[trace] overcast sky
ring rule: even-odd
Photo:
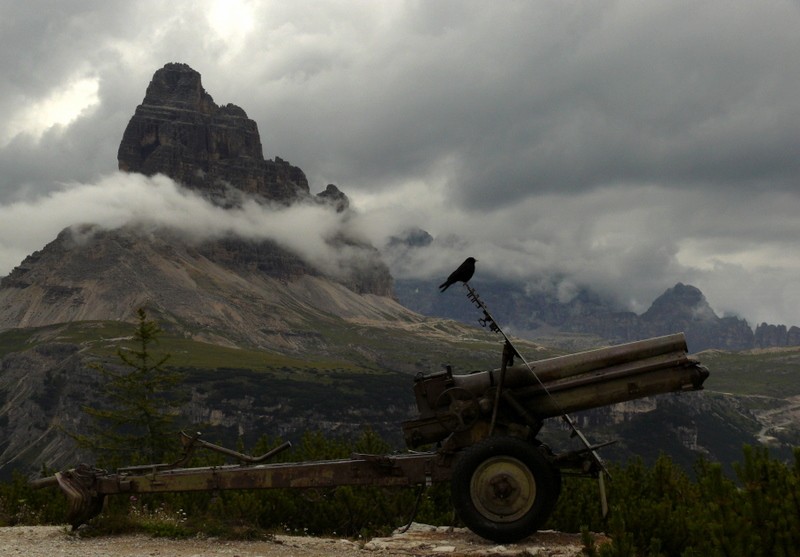
[[[478,273],[524,280],[532,288],[555,288],[565,299],[585,284],[642,313],[654,298],[679,281],[700,287],[718,314],[738,314],[754,325],[762,321],[800,325],[798,239],[800,235],[800,5],[796,0],[612,1],[234,1],[0,0],[0,277],[72,222],[117,222],[121,218],[118,190],[156,187],[116,175],[116,152],[123,132],[154,72],[168,62],[185,62],[202,74],[203,85],[218,104],[236,103],[258,124],[266,158],[280,157],[305,170],[314,193],[335,182],[350,198],[359,215],[348,223],[379,247],[411,226],[425,229],[436,239],[429,248],[385,255],[396,277],[430,277],[434,286],[468,255],[478,257]]]

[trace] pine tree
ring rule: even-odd
[[[92,418],[89,434],[75,436],[79,445],[93,450],[102,466],[118,466],[124,464],[157,463],[167,458],[177,444],[177,431],[173,426],[181,400],[177,393],[182,377],[181,373],[165,366],[171,355],[155,356],[151,348],[157,343],[162,331],[156,322],[148,319],[145,310],[140,308],[137,312],[138,321],[132,338],[133,346],[128,348],[118,346],[117,353],[121,365],[112,367],[103,363],[92,366],[104,377],[102,407],[84,406],[82,410]]]

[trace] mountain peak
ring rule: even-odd
[[[309,197],[308,181],[302,170],[277,157],[273,160],[265,160],[257,124],[249,118],[243,109],[233,104],[218,106],[203,87],[200,73],[183,63],[169,63],[154,73],[142,103],[137,107],[124,132],[118,151],[119,170],[150,175],[161,173],[223,205],[230,204],[230,190],[234,189],[270,202],[289,203],[298,198]]]
[[[169,104],[177,106],[182,105],[199,112],[209,113],[214,105],[213,98],[203,89],[200,73],[196,71],[186,64],[180,63],[169,63],[155,72],[147,89],[143,103],[158,106],[162,105],[165,101],[170,101]]]
[[[280,336],[298,326],[299,314],[312,315],[311,321],[329,318],[328,314],[374,317],[376,307],[394,308],[392,277],[373,246],[342,231],[331,238],[323,238],[336,264],[304,256],[267,237],[251,238],[229,234],[197,240],[166,224],[156,230],[130,223],[112,230],[89,223],[66,228],[56,239],[28,257],[0,282],[0,329],[85,320],[128,320],[137,307],[148,306],[162,319],[195,329],[228,331],[235,340],[263,346],[280,346]],[[330,211],[348,211],[349,202],[345,194],[332,184],[318,196],[311,197],[304,172],[281,158],[264,160],[257,125],[242,108],[232,104],[218,106],[202,86],[200,74],[186,64],[169,63],[155,72],[143,100],[128,123],[118,150],[119,169],[146,175],[163,174],[225,209],[239,206],[245,198],[265,206],[265,218],[269,218],[269,205],[303,202],[330,206]]]
[[[642,317],[646,319],[662,319],[666,316],[672,316],[681,315],[686,316],[691,315],[694,319],[711,321],[719,319],[700,290],[692,285],[686,285],[679,282],[673,287],[667,290],[653,302],[651,306]]]

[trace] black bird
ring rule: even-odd
[[[465,283],[469,281],[475,272],[475,267],[476,259],[472,257],[468,257],[454,272],[450,274],[446,281],[439,286],[440,292],[444,292],[450,285],[460,281]]]

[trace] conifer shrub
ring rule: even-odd
[[[613,480],[607,484],[611,513],[604,519],[599,516],[599,502],[596,483],[587,480],[570,478],[566,481],[557,507],[546,527],[569,532],[586,530],[607,532],[613,540],[609,545],[590,549],[603,557],[627,555],[693,557],[697,556],[758,557],[800,555],[800,449],[794,449],[794,461],[789,463],[773,458],[767,449],[744,446],[742,460],[734,465],[736,477],[725,476],[721,464],[698,459],[691,476],[663,455],[650,467],[635,459],[624,467],[612,466]]]

